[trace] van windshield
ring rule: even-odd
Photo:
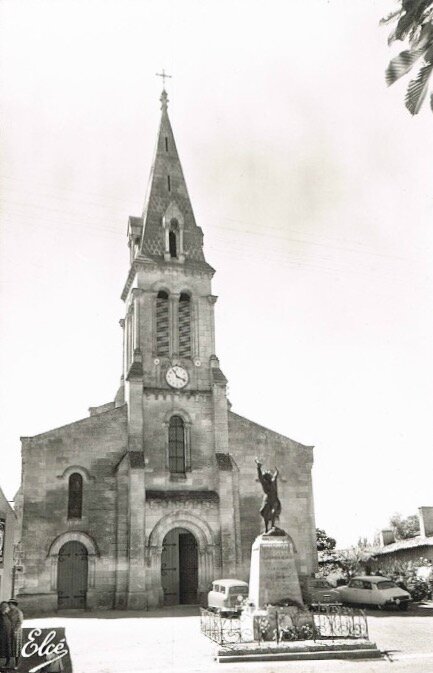
[[[243,594],[245,594],[245,596],[248,592],[248,587],[242,586],[233,586],[231,587],[230,588],[230,593]]]

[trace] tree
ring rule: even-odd
[[[317,547],[318,551],[329,551],[334,549],[336,545],[336,539],[329,537],[323,529],[316,528],[316,537]]]
[[[433,0],[398,0],[399,8],[381,21],[381,24],[397,24],[387,40],[389,44],[398,41],[407,41],[408,48],[390,61],[385,76],[388,87],[411,70],[416,63],[419,67],[416,76],[409,81],[405,99],[405,104],[410,113],[414,115],[418,113],[423,103],[427,93],[433,68]],[[433,111],[433,94],[431,94],[430,104]]]
[[[395,513],[390,519],[389,524],[392,529],[397,540],[407,539],[415,536],[419,534],[420,530],[418,517],[414,514],[404,518],[399,513]]]

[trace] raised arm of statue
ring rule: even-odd
[[[257,468],[258,477],[261,484],[263,484],[263,479],[262,470],[261,468],[262,464],[258,458],[255,459],[255,460]]]

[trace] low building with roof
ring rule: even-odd
[[[396,540],[393,531],[389,529],[382,530],[380,534],[380,544],[372,550],[372,556],[375,568],[385,569],[391,566],[397,562],[417,561],[421,558],[433,563],[433,507],[420,507],[418,512],[420,527],[420,531],[419,535],[406,539]]]

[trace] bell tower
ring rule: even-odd
[[[129,418],[129,446],[131,450],[144,450],[145,455],[152,450],[151,444],[155,435],[155,403],[163,400],[167,410],[179,408],[188,417],[187,407],[191,407],[191,399],[212,402],[213,453],[228,450],[226,380],[220,369],[215,350],[214,309],[216,298],[212,293],[211,280],[215,272],[205,259],[202,230],[196,223],[168,114],[168,93],[163,89],[161,96],[161,117],[154,156],[142,216],[128,218],[128,243],[130,251],[130,268],[122,296],[126,306],[125,318],[121,322],[124,332],[123,375]],[[207,415],[202,403],[200,414]]]

